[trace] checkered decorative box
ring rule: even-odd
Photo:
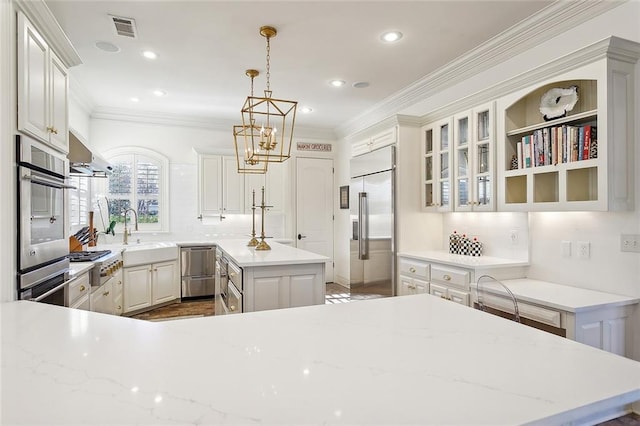
[[[449,237],[449,253],[454,254],[458,254],[460,249],[460,236],[454,231]]]
[[[470,248],[469,255],[472,256],[481,256],[482,254],[483,248],[483,244],[480,242],[474,239],[470,244]]]
[[[460,249],[458,253],[458,254],[465,255],[469,255],[471,242],[467,237],[463,235],[460,239],[460,246],[459,244]]]

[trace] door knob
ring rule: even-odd
[[[299,239],[297,240],[300,240],[304,238],[305,238],[307,237],[301,234],[298,234],[297,238]]]

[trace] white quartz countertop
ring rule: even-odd
[[[406,257],[420,260],[437,262],[442,264],[470,268],[495,268],[508,267],[529,266],[529,262],[525,260],[508,259],[488,256],[469,256],[465,255],[451,254],[445,251],[440,251],[434,250],[432,251],[407,251],[398,253],[398,256]]]
[[[216,240],[216,245],[224,252],[232,258],[238,266],[245,267],[250,267],[280,265],[305,264],[314,263],[323,263],[329,260],[328,257],[317,254],[290,246],[267,240],[268,244],[271,246],[271,250],[260,251],[246,245],[249,240],[243,239]]]
[[[426,424],[485,425],[530,424],[551,425],[572,422],[640,399],[640,363],[566,339],[425,294],[419,295],[222,316],[155,322],[119,317],[24,301],[0,304],[2,329],[1,412],[0,423],[14,425],[123,424]]]
[[[69,278],[72,279],[83,273],[88,271],[92,269],[94,265],[93,262],[72,262],[70,263],[69,272]]]
[[[525,278],[505,280],[501,281],[512,291],[517,300],[539,304],[565,311],[575,313],[605,307],[621,306],[638,303],[640,299],[632,297],[597,291]],[[506,295],[505,291],[501,287],[486,283],[485,289],[490,292]]]

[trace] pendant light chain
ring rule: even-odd
[[[266,59],[266,87],[267,91],[270,91],[270,37],[268,36],[265,38],[267,39],[267,43],[266,52],[267,52]]]

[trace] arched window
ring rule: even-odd
[[[109,219],[118,223],[124,223],[124,211],[130,208],[136,211],[139,231],[168,231],[168,175],[169,163],[167,158],[156,152],[147,149],[135,147],[116,149],[105,152],[104,155],[113,167],[113,172],[104,182],[100,191],[106,198],[108,202]],[[130,212],[128,216],[132,224],[135,216]]]

